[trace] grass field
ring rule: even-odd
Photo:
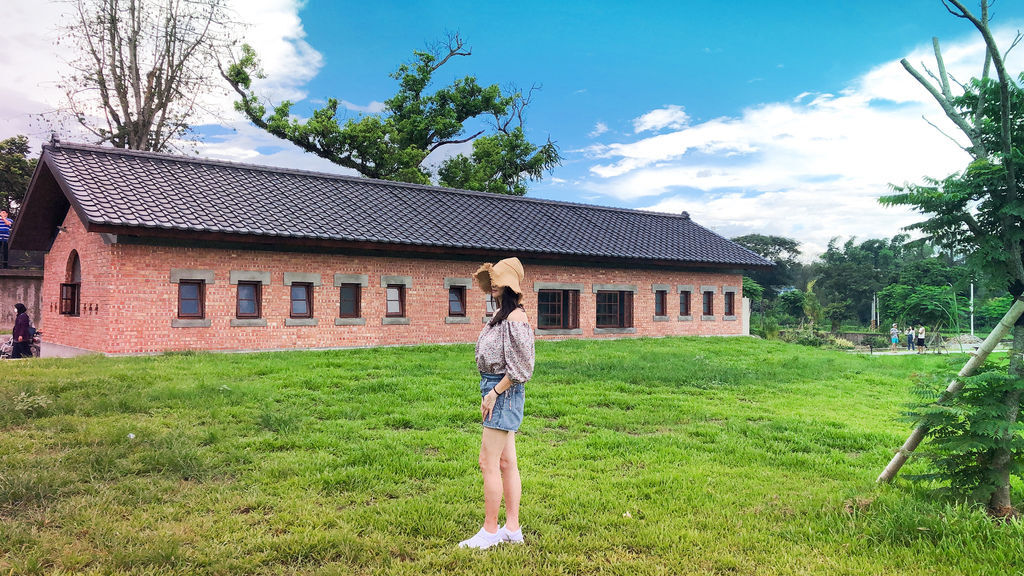
[[[480,430],[473,348],[467,345],[238,355],[177,354],[149,357],[17,361],[0,365],[0,574],[815,574],[1021,574],[1024,526],[992,524],[981,512],[952,504],[905,480],[879,488],[873,480],[909,431],[901,420],[914,373],[929,370],[955,372],[964,359],[936,356],[866,357],[749,339],[669,339],[539,342],[536,376],[527,386],[527,417],[517,441],[524,484],[522,516],[527,544],[480,552],[456,549],[456,542],[473,534],[482,523],[482,488],[476,464]]]

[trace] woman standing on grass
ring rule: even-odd
[[[517,258],[508,258],[493,264],[484,264],[474,275],[483,292],[492,294],[498,309],[479,335],[476,350],[476,362],[481,375],[480,387],[483,428],[479,462],[484,484],[485,518],[484,525],[476,535],[459,543],[460,547],[485,549],[503,542],[522,543],[523,537],[519,521],[521,482],[516,457],[515,434],[524,418],[525,384],[532,375],[535,360],[533,332],[521,303],[523,294],[520,284],[524,277],[523,266]],[[503,495],[505,500],[506,524],[498,527],[498,517]]]

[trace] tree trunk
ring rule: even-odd
[[[1014,348],[1015,358],[1020,358],[1017,348],[1019,341],[1024,347],[1024,330],[1018,339],[1017,331],[1022,329],[1015,325],[1024,313],[1024,301],[1016,299],[1011,307],[972,357],[959,372],[957,377],[951,381],[939,402],[945,401],[959,393],[963,386],[961,379],[972,375],[978,367],[982,364],[998,343],[1010,329],[1014,327]],[[923,426],[918,426],[911,434],[876,480],[878,482],[888,482],[892,480],[929,431]],[[1019,394],[1016,402],[1019,406]]]
[[[1013,455],[1010,446],[1020,408],[1021,390],[1016,388],[1006,394],[1003,401],[1006,408],[1007,429],[1003,436],[1003,447],[997,450],[993,457],[992,466],[998,477],[996,489],[989,501],[989,510],[991,514],[998,516],[1011,516],[1014,512],[1010,496],[1010,470],[1013,460]],[[1020,379],[1024,374],[1024,356],[1024,319],[1019,319],[1013,330],[1013,348],[1009,366],[1009,375],[1013,378]]]

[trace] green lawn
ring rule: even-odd
[[[749,339],[670,339],[539,342],[536,375],[527,388],[527,418],[517,441],[524,484],[522,516],[527,545],[480,552],[456,549],[456,542],[475,533],[482,521],[482,489],[476,462],[479,439],[477,381],[471,345],[258,354],[177,354],[149,357],[17,361],[0,365],[0,574],[623,574],[1016,574],[1024,554],[1024,526],[992,524],[982,513],[951,504],[906,481],[879,488],[873,481],[909,429],[900,420],[915,372],[936,369],[955,373],[964,358],[929,356],[866,357]],[[36,395],[53,403],[32,411]]]

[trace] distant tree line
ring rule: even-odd
[[[750,273],[745,289],[752,302],[752,328],[755,332],[790,327],[813,327],[820,330],[837,331],[844,327],[866,329],[871,325],[872,301],[877,297],[879,324],[885,328],[895,322],[901,326],[921,324],[946,332],[969,332],[969,291],[974,282],[976,331],[988,331],[1010,307],[1012,299],[1005,288],[993,287],[991,280],[970,272],[961,256],[949,253],[924,240],[912,240],[904,233],[888,239],[848,240],[843,243],[834,238],[821,256],[809,263],[801,262],[800,242],[786,237],[752,234],[732,239],[777,264],[772,270]],[[748,284],[757,285],[762,291],[752,294],[747,288]]]

